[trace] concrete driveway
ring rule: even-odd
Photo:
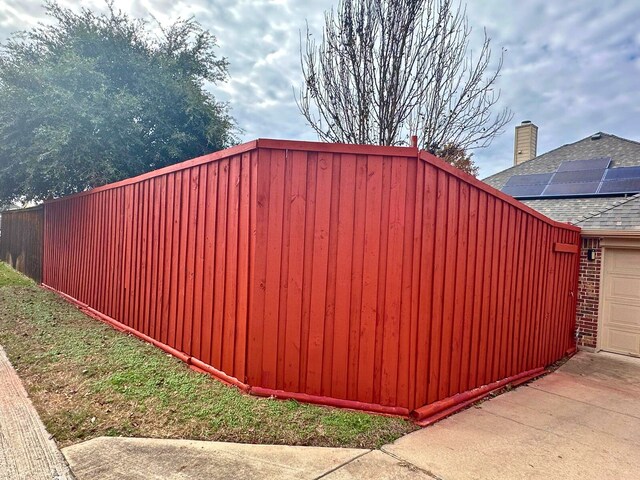
[[[102,438],[62,449],[78,480],[135,479],[317,479],[334,480],[357,479],[447,479],[640,479],[640,359],[604,354],[579,353],[555,373],[446,419],[435,425],[410,434],[379,450],[333,449],[158,440]]]
[[[383,450],[430,473],[431,477],[445,479],[640,479],[640,360],[611,354],[593,354],[580,352],[556,372],[532,383],[453,416],[433,426],[405,436]]]

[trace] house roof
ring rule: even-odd
[[[520,200],[525,204],[545,215],[557,221],[563,222],[574,223],[586,216],[598,213],[610,207],[614,203],[622,200],[626,197],[583,197],[579,198],[561,198]]]
[[[598,133],[573,143],[562,146],[530,160],[509,168],[484,179],[484,182],[500,190],[513,175],[548,173],[555,171],[563,161],[580,160],[602,157],[611,157],[611,167],[640,166],[640,143],[602,132]],[[640,201],[638,195],[606,197],[600,196],[575,198],[577,197],[522,200],[527,205],[557,221],[574,223],[583,228],[622,229],[638,229],[640,225]]]
[[[640,143],[602,132],[597,133],[571,144],[567,144],[515,166],[509,168],[484,179],[483,181],[500,190],[513,175],[517,175],[554,172],[563,161],[576,160],[583,160],[600,157],[610,157],[612,161],[611,167],[634,166],[640,166]],[[593,140],[592,138],[599,135],[601,138]]]
[[[585,229],[628,230],[626,229],[640,230],[640,193],[612,203],[608,208],[584,216],[573,222],[571,222]]]

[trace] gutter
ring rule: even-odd
[[[624,238],[635,237],[640,238],[640,230],[629,230],[597,229],[582,229],[581,234],[584,237],[619,237]]]

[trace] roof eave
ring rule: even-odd
[[[584,228],[583,228],[581,231],[581,235],[584,237],[619,237],[621,238],[636,237],[640,238],[640,230],[634,229],[623,229],[619,230],[611,229]]]

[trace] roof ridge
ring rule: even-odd
[[[605,132],[596,132],[598,133],[621,140],[631,143],[635,145],[640,145],[640,141],[633,140],[629,139]]]
[[[482,180],[485,181],[497,175],[502,174],[527,163],[541,158],[562,148],[579,143],[580,142],[591,139],[594,134],[591,135],[571,143],[564,144],[530,159],[502,170]],[[605,135],[627,140],[616,136],[605,132],[595,132],[600,133]],[[640,144],[640,142],[630,141],[631,142]]]
[[[546,152],[531,159],[521,163],[520,165],[543,157],[565,147],[572,145],[589,140],[591,140],[593,136],[599,134],[604,135],[610,137],[614,137],[617,139],[624,140],[628,142],[640,145],[640,142],[635,141],[626,139],[615,135],[600,131],[593,134],[587,136],[581,139],[571,143],[564,144],[560,146]],[[518,165],[513,165],[515,167]]]
[[[614,209],[631,201],[635,199],[640,198],[640,193],[630,196],[618,201],[614,201],[613,203],[606,207],[596,212],[592,212],[577,218],[573,223],[575,225]]]

